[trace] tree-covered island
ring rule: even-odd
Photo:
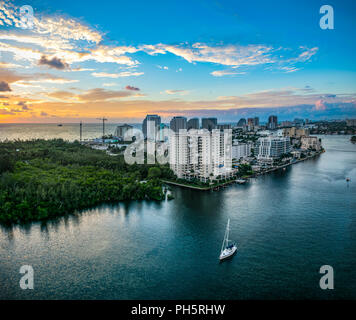
[[[0,223],[9,224],[43,220],[58,217],[82,209],[91,207],[104,202],[109,202],[129,200],[163,200],[165,196],[160,178],[173,179],[174,175],[168,166],[152,165],[126,165],[123,155],[110,156],[103,151],[93,149],[78,142],[66,142],[60,139],[55,140],[9,141],[0,142]]]

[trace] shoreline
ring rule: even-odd
[[[319,156],[326,151],[321,151],[311,156],[307,156],[306,158],[300,159],[297,160],[291,163],[289,163],[275,167],[259,173],[257,173],[249,177],[256,177],[260,175],[278,170],[301,162],[314,158],[317,156]]]
[[[219,190],[220,187],[224,187],[231,184],[237,184],[236,180],[238,180],[238,178],[235,179],[227,182],[226,182],[215,185],[204,187],[200,187],[193,185],[189,185],[189,181],[185,184],[178,182],[166,180],[161,180],[163,184],[164,183],[165,183],[169,185],[173,185],[185,188],[188,188],[203,191],[208,191],[213,190],[217,188]],[[262,172],[257,172],[252,175],[248,176],[245,176],[241,179],[247,180],[251,178],[257,178],[257,177],[277,170],[282,169],[287,167],[316,157],[321,155],[321,154],[325,152],[325,150],[321,151],[320,151],[315,154],[311,156],[307,156],[306,158],[296,160],[296,161],[275,167]]]

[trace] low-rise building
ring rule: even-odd
[[[260,172],[261,170],[261,166],[259,165],[252,165],[251,167],[253,172]]]
[[[256,134],[259,136],[270,136],[274,135],[274,132],[269,130],[260,130],[262,131],[258,131]]]
[[[296,138],[300,138],[303,136],[308,136],[309,134],[309,130],[304,128],[301,128],[291,127],[289,128],[284,128],[283,131],[283,135],[287,137]]]
[[[356,119],[346,119],[346,125],[349,126],[356,126]]]
[[[289,127],[293,126],[293,122],[289,121],[282,121],[281,124],[282,127]]]
[[[320,151],[321,149],[321,142],[319,138],[315,136],[306,136],[301,138],[301,149],[306,150],[313,150]]]
[[[299,118],[295,118],[293,122],[296,127],[300,127],[304,125],[304,119]]]
[[[295,150],[293,151],[291,151],[292,156],[296,159],[300,159],[301,157],[301,151]]]

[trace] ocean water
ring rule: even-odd
[[[56,124],[0,124],[0,141],[20,139],[22,140],[41,139],[48,139],[61,138],[65,140],[72,141],[80,139],[80,127],[79,123],[73,124],[67,124],[63,123],[61,127]],[[102,123],[83,123],[83,140],[87,139],[98,138],[102,136]],[[110,123],[105,123],[105,135],[114,134],[118,124]],[[141,129],[141,124],[130,124],[134,126]]]
[[[171,201],[159,202],[138,201],[101,206],[53,221],[9,228],[0,227],[0,298],[21,299],[356,299],[356,145],[349,142],[350,136],[321,136],[326,152],[319,157],[290,166],[286,171],[280,171],[253,179],[245,185],[232,185],[218,192],[205,192],[178,188],[172,188],[175,199]],[[230,260],[219,264],[218,257],[228,217],[232,220],[230,236],[238,245],[238,253]],[[22,265],[31,265],[34,270],[34,290],[23,290],[18,286],[21,275],[18,271]],[[318,284],[322,275],[318,272],[323,264],[334,268],[334,290],[322,290]],[[345,177],[351,177],[351,182],[347,183]]]

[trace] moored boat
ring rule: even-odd
[[[232,256],[236,253],[237,249],[237,246],[230,240],[229,239],[229,231],[230,219],[228,219],[227,227],[226,229],[224,238],[220,254],[219,259],[221,261],[228,258]]]

